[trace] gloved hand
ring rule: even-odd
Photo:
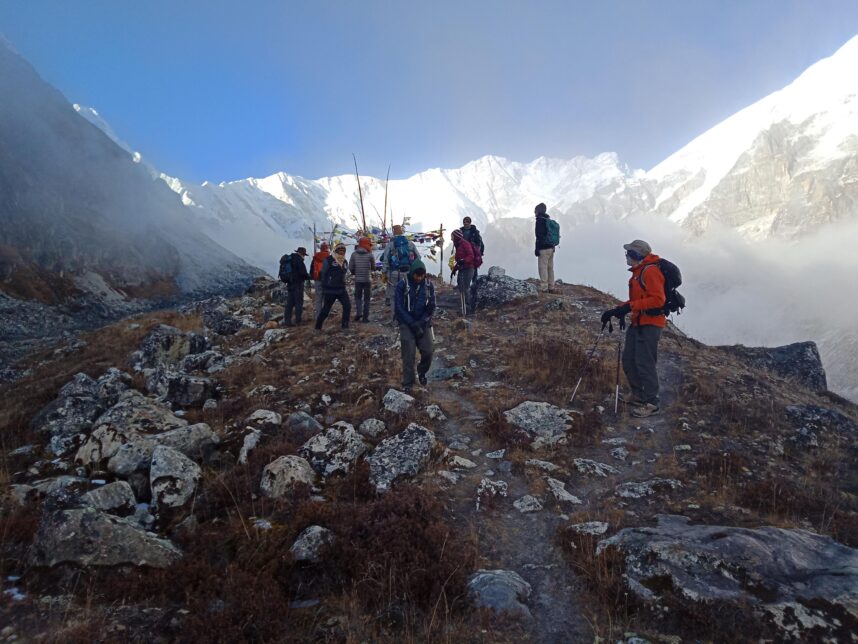
[[[607,310],[602,314],[601,319],[602,324],[604,325],[608,323],[612,317],[616,317],[620,319],[620,327],[621,329],[625,328],[624,316],[631,311],[631,306],[627,303],[617,307]]]
[[[422,325],[418,322],[413,322],[408,325],[410,329],[415,336],[418,340],[422,335]]]

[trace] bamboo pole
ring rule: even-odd
[[[443,235],[444,231],[442,222],[439,228],[440,236],[441,248],[440,255],[440,269],[439,276],[443,282],[444,278],[443,274],[444,262],[444,239]]]
[[[362,234],[365,235],[367,234],[366,220],[365,216],[364,205],[362,195],[362,191],[356,158],[355,154],[353,152],[353,156],[355,168],[356,178],[358,185],[360,204],[361,208],[362,230]]]

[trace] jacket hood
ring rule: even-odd
[[[628,271],[634,273],[643,269],[644,266],[658,263],[660,257],[654,253],[650,253],[636,266],[628,268]]]
[[[414,260],[408,272],[408,278],[413,281],[413,275],[415,271],[419,268],[425,269],[425,265],[419,258]]]

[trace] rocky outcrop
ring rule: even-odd
[[[184,333],[175,327],[161,324],[151,329],[141,344],[140,348],[131,357],[135,370],[140,371],[166,365],[176,365],[187,355],[201,353],[210,349],[210,344],[205,337],[193,332]]]
[[[370,481],[379,493],[388,491],[396,480],[405,477],[413,477],[425,466],[436,443],[435,436],[431,431],[415,423],[411,423],[402,432],[382,441],[367,459],[370,465]]]
[[[477,304],[478,308],[489,307],[500,307],[525,298],[537,296],[537,289],[533,284],[506,276],[504,271],[499,267],[491,267],[486,275],[477,278]]]
[[[786,640],[838,640],[858,628],[858,551],[811,532],[770,527],[755,529],[725,526],[690,525],[686,517],[660,515],[657,527],[627,528],[598,544],[597,554],[614,547],[625,556],[625,576],[631,592],[644,602],[657,602],[660,593],[669,591],[676,599],[687,606],[699,603],[716,604],[749,606]]]
[[[737,346],[721,347],[730,352],[739,356],[758,368],[764,368],[787,380],[797,383],[813,391],[827,391],[826,375],[817,346],[815,342],[799,342],[779,347],[765,348]]]
[[[785,409],[786,417],[796,430],[791,441],[803,447],[818,447],[821,439],[824,443],[830,440],[847,441],[853,444],[858,440],[858,425],[842,412],[832,409],[810,404],[789,405]]]
[[[532,587],[517,572],[505,570],[477,570],[468,581],[468,592],[469,596],[476,606],[488,609],[498,614],[505,614],[511,617],[528,620],[532,619],[532,615],[525,603],[529,598],[532,592]]]
[[[305,459],[298,456],[290,455],[280,457],[264,468],[260,485],[260,491],[264,495],[275,500],[283,497],[300,485],[313,486],[316,480],[316,475],[313,469]]]
[[[367,451],[368,446],[350,423],[339,421],[325,431],[313,437],[302,446],[299,452],[310,464],[319,475],[325,478],[335,474],[347,474],[356,460]]]
[[[181,551],[169,541],[142,530],[133,519],[115,516],[90,508],[57,511],[44,517],[33,545],[31,560],[33,565],[50,567],[64,563],[86,566],[111,566],[126,565],[165,568],[181,558]]]
[[[563,409],[545,402],[525,401],[514,408],[504,412],[504,418],[512,425],[527,435],[530,440],[530,444],[533,449],[552,446],[565,440],[566,434],[574,422],[574,411]]]

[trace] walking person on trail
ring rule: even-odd
[[[613,317],[619,318],[621,329],[625,327],[625,315],[631,312],[631,323],[627,329],[622,358],[623,369],[630,385],[631,394],[621,397],[631,408],[631,415],[642,418],[650,416],[659,412],[659,381],[656,367],[658,343],[666,322],[664,307],[666,301],[665,290],[665,278],[658,264],[660,258],[652,252],[649,244],[641,239],[624,245],[631,276],[629,280],[629,300],[618,307],[605,311],[600,318],[604,325]]]
[[[472,225],[471,217],[465,216],[462,221],[463,225],[460,229],[465,240],[470,242],[476,246],[479,250],[481,259],[485,257],[485,247],[480,232],[476,226]],[[472,281],[471,294],[471,301],[476,303],[478,268],[475,268]]]
[[[436,305],[434,286],[426,277],[426,269],[421,260],[417,259],[412,264],[406,278],[397,283],[394,295],[394,307],[396,319],[399,324],[402,364],[403,389],[408,393],[413,388],[415,379],[415,364],[416,350],[420,350],[420,360],[416,368],[418,382],[424,387],[427,383],[427,374],[431,366],[434,348],[433,334],[431,329],[432,319]]]
[[[333,254],[324,260],[321,275],[322,288],[324,296],[324,303],[321,311],[315,322],[315,331],[320,331],[325,320],[328,316],[335,301],[339,301],[342,306],[342,316],[341,323],[342,329],[348,329],[351,305],[346,288],[346,282],[348,271],[348,266],[345,258],[346,250],[345,244],[336,244]]]
[[[481,263],[481,258],[479,254],[479,248],[474,244],[465,240],[461,230],[453,230],[452,239],[455,249],[455,264],[452,272],[457,274],[457,285],[460,296],[461,306],[461,315],[468,315],[473,313],[474,308],[473,291],[471,287],[474,273]]]
[[[550,218],[547,212],[547,207],[543,202],[535,206],[535,254],[538,259],[538,270],[540,282],[540,291],[545,292],[554,292],[554,259],[555,249],[559,242],[559,224]]]
[[[302,320],[304,288],[310,278],[303,260],[308,255],[305,247],[298,247],[296,251],[281,258],[279,277],[287,286],[287,296],[284,311],[284,326],[290,327],[300,325]],[[294,309],[295,323],[292,322],[292,313]]]
[[[311,262],[311,268],[310,273],[313,284],[314,302],[314,319],[318,317],[321,311],[323,304],[323,292],[321,281],[321,272],[322,266],[326,258],[330,256],[329,246],[326,242],[322,242],[319,251],[315,253]]]
[[[375,258],[371,251],[372,245],[369,237],[361,237],[355,250],[352,254],[349,261],[349,270],[355,277],[355,305],[356,313],[354,321],[368,322],[372,282],[371,273],[375,268]]]
[[[382,255],[382,265],[387,278],[386,303],[392,306],[393,317],[395,322],[395,305],[393,298],[397,284],[405,278],[414,260],[420,259],[420,255],[414,243],[405,237],[403,227],[399,225],[393,225],[393,232],[394,236],[388,243]]]

